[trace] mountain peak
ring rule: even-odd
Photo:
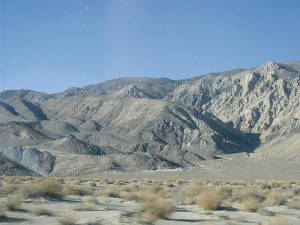
[[[153,98],[152,96],[148,94],[141,90],[133,84],[129,84],[131,85],[128,85],[118,91],[114,93],[114,96],[124,97],[141,98],[146,98],[150,99]]]

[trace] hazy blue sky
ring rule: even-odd
[[[124,76],[136,76],[165,77],[177,79],[200,75],[209,72],[217,72],[239,67],[250,67],[259,65],[269,60],[281,62],[300,59],[300,0],[281,0],[193,0],[131,0],[0,0],[0,90],[24,88],[49,92],[58,92],[71,86],[82,86]]]

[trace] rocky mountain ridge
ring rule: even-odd
[[[98,173],[111,170],[124,171],[147,170],[195,166],[202,160],[217,158],[217,155],[244,152],[252,152],[259,157],[278,158],[285,160],[300,160],[300,143],[296,140],[300,133],[300,61],[285,64],[268,62],[258,67],[250,69],[238,69],[220,73],[213,73],[194,78],[176,81],[164,78],[121,78],[79,88],[70,88],[61,93],[49,94],[27,90],[13,90],[0,93],[0,152],[2,156],[40,175],[56,173],[63,175],[67,165],[71,166],[73,161],[83,159],[84,163],[75,165],[78,176],[85,166],[93,165]],[[25,162],[16,158],[20,153],[19,148],[34,149],[34,155]],[[47,155],[47,170],[40,169],[43,162],[44,155]],[[282,140],[288,144],[290,139],[294,143],[283,150]]]

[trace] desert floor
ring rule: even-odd
[[[34,224],[38,225],[45,224],[57,224],[64,225],[79,224],[145,224],[168,225],[199,225],[203,224],[210,225],[251,224],[274,225],[300,225],[300,181],[273,180],[209,180],[173,179],[158,180],[154,179],[108,179],[62,178],[2,177],[0,191],[0,223],[4,225],[19,224]]]

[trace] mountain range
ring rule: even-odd
[[[174,168],[183,168],[196,166],[200,161],[217,159],[221,155],[246,152],[267,159],[275,158],[283,160],[300,161],[300,60],[283,64],[270,61],[256,68],[244,69],[236,69],[219,73],[213,73],[182,80],[173,80],[165,78],[121,78],[79,88],[72,87],[60,93],[50,94],[27,90],[9,90],[0,93],[0,159],[1,163],[0,170],[1,174],[54,175],[77,176],[92,171],[96,174],[111,171],[118,171],[122,172]]]

